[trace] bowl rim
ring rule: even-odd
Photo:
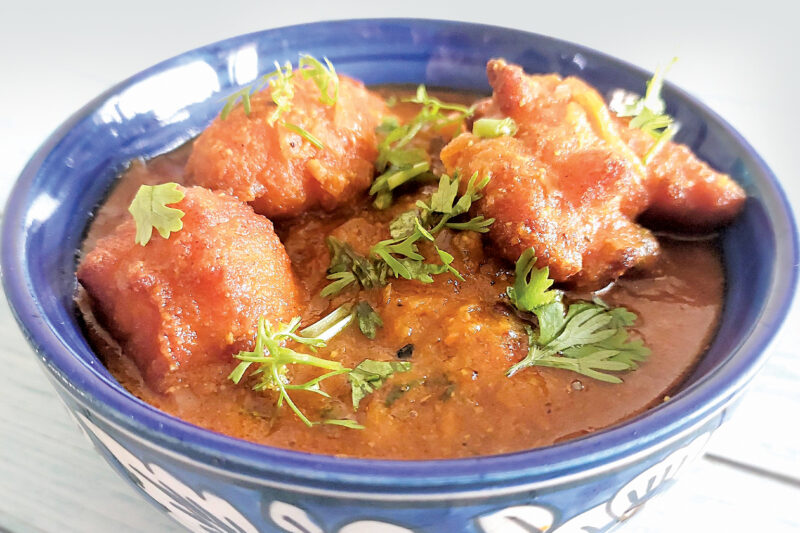
[[[702,102],[669,83],[678,98],[700,109],[708,120],[715,122],[734,142],[742,156],[755,170],[776,235],[791,237],[776,247],[772,275],[759,320],[771,327],[753,328],[726,361],[673,399],[627,421],[580,438],[545,447],[505,454],[467,458],[411,461],[345,458],[264,446],[201,428],[157,410],[105,379],[78,358],[74,347],[66,345],[52,327],[36,301],[26,267],[25,238],[26,202],[42,163],[73,127],[93,113],[102,102],[131,85],[173,65],[187,55],[215,47],[233,48],[238,43],[291,29],[312,31],[324,26],[338,26],[344,33],[351,26],[370,24],[445,30],[458,26],[462,30],[514,34],[523,39],[542,40],[596,57],[628,71],[647,76],[644,70],[594,49],[536,33],[478,23],[412,18],[372,18],[323,21],[269,29],[235,36],[189,50],[156,64],[111,87],[77,111],[51,134],[26,164],[8,198],[2,228],[2,275],[5,292],[17,321],[42,362],[73,399],[131,437],[157,447],[183,462],[194,462],[261,483],[277,476],[291,486],[313,490],[323,482],[352,497],[419,498],[483,496],[534,487],[543,487],[596,474],[665,446],[705,423],[734,398],[765,361],[767,348],[787,314],[798,283],[798,234],[790,204],[774,174],[741,134]]]

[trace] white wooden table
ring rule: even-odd
[[[717,9],[696,0],[665,3],[627,2],[520,3],[463,1],[449,4],[405,0],[396,7],[345,1],[270,4],[266,2],[173,2],[141,0],[114,7],[110,2],[30,2],[0,5],[0,199],[4,201],[18,172],[41,141],[72,112],[108,86],[160,60],[196,46],[241,33],[288,24],[334,18],[385,16],[453,18],[521,28],[586,44],[650,69],[675,55],[681,58],[669,78],[705,101],[735,125],[762,154],[781,179],[795,206],[800,206],[800,184],[794,158],[797,154],[796,112],[800,67],[796,54],[800,44],[790,2],[765,0],[744,7],[731,2]],[[0,303],[0,528],[16,532],[101,532],[180,531],[178,527],[149,505],[97,455],[64,410],[14,322],[5,303]],[[732,421],[716,434],[705,457],[670,491],[629,522],[625,532],[759,531],[777,533],[800,530],[800,362],[796,354],[800,339],[800,303],[796,302],[772,349],[772,358],[756,379]]]

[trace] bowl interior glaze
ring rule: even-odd
[[[708,108],[667,82],[663,94],[670,112],[683,125],[676,140],[691,146],[700,157],[743,184],[749,196],[744,213],[722,236],[728,282],[725,311],[716,340],[681,392],[671,401],[625,423],[587,437],[550,447],[500,456],[441,461],[411,462],[341,459],[260,446],[203,430],[160,412],[127,393],[99,362],[80,330],[74,307],[76,253],[93,210],[109,191],[115,177],[131,159],[165,153],[199,133],[221,109],[220,98],[274,67],[273,62],[296,61],[298,51],[328,57],[340,71],[370,84],[423,83],[432,86],[488,91],[484,65],[490,57],[503,57],[531,71],[581,76],[605,94],[618,87],[641,93],[650,74],[593,50],[544,36],[490,26],[426,20],[352,20],[296,26],[241,36],[190,51],[133,76],[89,103],[53,134],[27,165],[10,198],[3,227],[3,265],[5,290],[25,333],[52,374],[88,409],[101,413],[142,438],[231,470],[310,483],[323,479],[334,487],[358,486],[398,493],[436,491],[448,487],[479,489],[487,484],[512,485],[520,479],[543,480],[579,473],[637,453],[703,419],[738,393],[764,360],[764,349],[783,319],[796,284],[797,238],[789,207],[772,173],[742,137]]]

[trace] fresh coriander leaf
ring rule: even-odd
[[[264,88],[269,86],[271,98],[277,107],[268,121],[271,126],[283,112],[288,111],[294,94],[294,90],[291,82],[293,75],[291,63],[287,61],[283,69],[276,60],[275,65],[276,69],[260,77],[257,81],[238,90],[226,98],[226,102],[220,114],[222,120],[226,119],[241,99],[244,108],[245,114],[249,116],[251,109],[251,99],[252,94]]]
[[[297,125],[287,122],[283,122],[284,126],[288,129],[298,134],[302,137],[309,141],[311,144],[320,149],[324,148],[323,143],[319,139],[303,128]]]
[[[382,245],[380,243],[373,248],[371,253],[375,254],[377,258],[385,264],[390,272],[396,277],[401,277],[405,279],[412,279],[412,274],[410,268],[417,264],[422,265],[422,255],[417,258],[400,260],[394,257],[388,246]],[[382,241],[385,242],[393,242],[391,241]]]
[[[564,316],[564,307],[560,300],[558,300],[535,308],[533,312],[537,317],[539,328],[537,343],[543,346],[547,345],[554,340],[564,327],[566,320]]]
[[[420,200],[416,204],[421,210],[421,219],[430,229],[430,234],[435,234],[443,228],[448,227],[453,229],[472,230],[483,232],[488,231],[488,227],[495,219],[484,220],[482,216],[477,217],[466,223],[459,223],[450,221],[467,212],[471,207],[473,203],[482,197],[480,192],[489,182],[488,176],[478,182],[478,176],[476,172],[469,180],[465,193],[459,197],[458,193],[460,179],[456,174],[452,180],[446,175],[440,177],[439,186],[427,203]]]
[[[409,236],[412,235],[416,227],[416,223],[420,213],[416,208],[402,213],[391,222],[389,228],[392,239],[404,239]]]
[[[426,162],[428,162],[429,156],[425,150],[415,148],[413,149],[396,150],[388,152],[387,159],[390,167],[406,168]]]
[[[672,139],[679,129],[678,124],[672,123],[668,127],[658,134],[656,142],[648,150],[643,158],[643,161],[645,165],[649,164],[658,152],[662,149],[664,145]]]
[[[284,387],[287,390],[302,390],[315,393],[329,399],[330,395],[319,388],[319,383],[331,377],[348,373],[350,369],[343,369],[332,371],[321,375],[305,383],[297,385],[289,384],[285,384]]]
[[[455,217],[463,213],[467,213],[473,203],[482,197],[480,191],[489,183],[490,179],[488,175],[479,182],[477,182],[478,174],[476,171],[471,177],[468,183],[466,192],[460,197],[454,206],[450,216]]]
[[[679,126],[670,115],[665,113],[666,105],[660,94],[662,89],[666,73],[678,59],[674,58],[665,68],[658,67],[652,78],[648,81],[645,96],[617,106],[615,110],[619,117],[632,117],[629,123],[631,127],[642,129],[656,139],[656,143],[650,148],[642,159],[646,166],[670,139],[677,133]]]
[[[440,129],[446,126],[463,121],[473,113],[472,108],[462,105],[445,103],[428,95],[424,85],[419,85],[415,97],[403,101],[420,104],[422,107],[415,117],[405,124],[401,124],[394,118],[384,120],[376,131],[383,137],[378,147],[379,153],[376,162],[376,169],[380,174],[373,183],[369,194],[377,196],[373,204],[379,209],[384,209],[390,206],[393,200],[391,191],[408,181],[429,175],[430,161],[424,150],[408,146],[420,132],[426,129]]]
[[[273,74],[273,77],[268,82],[271,97],[276,106],[276,109],[267,121],[272,126],[282,113],[289,112],[294,96],[294,87],[292,82],[293,72],[291,62],[287,61],[282,70],[277,61],[275,63],[276,69]]]
[[[535,267],[536,260],[534,248],[528,248],[520,257],[516,263],[514,285],[507,288],[507,294],[515,307],[520,310],[529,312],[560,299],[561,292],[550,288],[554,283],[549,277],[549,267],[539,268]]]
[[[257,369],[251,374],[260,379],[252,388],[257,391],[270,390],[278,392],[278,399],[276,404],[279,408],[285,402],[300,419],[308,426],[314,425],[296,405],[289,394],[289,390],[304,390],[325,396],[329,396],[319,388],[319,383],[328,378],[351,372],[340,363],[297,351],[285,345],[291,341],[313,348],[325,346],[326,340],[342,330],[349,322],[343,324],[339,316],[343,312],[338,309],[317,323],[297,333],[301,317],[296,317],[287,324],[279,323],[275,330],[263,316],[258,321],[255,345],[253,351],[241,351],[233,356],[241,361],[228,377],[235,383],[239,383],[250,366],[257,364]],[[289,383],[288,370],[289,366],[298,364],[321,368],[329,372],[302,384],[297,385]],[[308,337],[302,333],[311,331],[319,337]],[[349,309],[345,309],[345,313],[352,317]]]
[[[420,84],[417,89],[415,97],[404,99],[403,102],[411,102],[423,105],[423,110],[429,115],[440,121],[451,124],[454,120],[459,121],[469,117],[474,113],[474,108],[460,104],[446,103],[434,97],[429,96],[425,85]],[[440,110],[453,111],[458,114],[455,119],[440,116]]]
[[[602,341],[589,345],[585,345],[564,349],[563,354],[569,357],[576,358],[583,358],[599,350],[613,351],[615,354],[609,359],[627,365],[625,370],[638,368],[638,363],[644,361],[651,353],[641,340],[628,341],[629,334],[623,328],[619,328],[611,337]]]
[[[387,116],[382,119],[381,124],[376,128],[376,132],[378,135],[385,136],[400,127],[397,117],[393,116]]]
[[[638,368],[638,363],[646,359],[651,351],[639,340],[629,341],[627,332],[624,328],[633,323],[636,316],[623,308],[611,309],[588,302],[579,302],[571,305],[564,317],[564,305],[558,301],[534,310],[540,326],[538,336],[529,325],[525,324],[529,340],[529,351],[526,357],[507,371],[507,375],[511,376],[518,371],[529,366],[546,366],[565,369],[596,379],[612,383],[620,383],[621,379],[605,372],[629,371]]]
[[[438,270],[436,265],[427,264],[423,261],[418,260],[400,259],[398,261],[401,272],[398,273],[399,276],[411,280],[415,280],[426,284],[433,283],[434,280],[431,274],[440,274],[444,272],[444,270]]]
[[[392,258],[392,262],[397,261],[397,266],[389,265],[393,270],[397,268],[396,275],[407,279],[419,281],[423,283],[433,283],[433,276],[442,274],[448,272],[459,280],[464,281],[463,277],[451,264],[453,260],[453,256],[437,247],[435,247],[437,254],[442,262],[442,264],[438,264],[427,263],[421,260],[415,260],[404,258],[396,259]]]
[[[355,307],[355,312],[360,331],[369,339],[374,339],[377,333],[377,329],[383,326],[383,322],[380,316],[367,301],[360,301]]]
[[[625,328],[632,326],[638,317],[623,307],[611,308],[597,297],[595,302],[581,301],[571,304],[566,310],[561,300],[561,292],[550,288],[554,282],[548,278],[547,268],[538,269],[534,266],[536,259],[532,248],[522,254],[517,264],[515,284],[506,291],[513,305],[521,311],[534,313],[539,331],[533,329],[530,324],[524,324],[528,337],[529,346],[527,355],[505,373],[510,377],[520,370],[532,366],[545,366],[569,370],[595,379],[612,383],[621,383],[621,378],[607,372],[629,371],[638,368],[638,363],[646,359],[650,353],[641,340],[629,341],[629,335]]]
[[[400,362],[392,361],[390,362],[365,359],[348,374],[348,379],[351,385],[352,391],[352,401],[354,410],[358,410],[361,401],[368,395],[381,388],[387,379],[396,373],[401,373],[409,371],[412,366],[410,362]]]
[[[540,358],[536,361],[536,365],[541,366],[545,366],[567,370],[601,381],[612,383],[620,383],[623,381],[619,377],[599,371],[601,370],[612,371],[622,371],[627,370],[626,365],[610,360],[614,353],[613,351],[596,351],[589,357],[578,359],[548,355]]]
[[[438,188],[431,197],[429,205],[424,208],[431,213],[439,213],[445,215],[449,215],[453,213],[454,207],[454,203],[458,195],[459,185],[458,175],[451,181],[448,175],[441,175]]]
[[[325,240],[331,256],[331,261],[327,278],[333,282],[322,290],[322,296],[328,296],[336,294],[349,285],[356,282],[362,287],[369,289],[384,286],[386,282],[388,268],[385,264],[371,260],[355,252],[349,244],[340,241],[329,235]]]
[[[324,287],[320,294],[323,297],[332,296],[340,292],[350,285],[356,282],[357,280],[353,272],[335,272],[326,276],[327,279],[333,281]]]
[[[291,107],[294,94],[294,87],[292,82],[294,74],[291,62],[286,62],[282,68],[276,60],[275,70],[260,77],[259,80],[238,90],[226,98],[226,102],[220,114],[220,119],[225,120],[241,99],[246,115],[250,115],[252,94],[266,87],[269,88],[270,94],[276,108],[268,120],[269,125],[273,125],[283,113],[287,112]],[[339,80],[334,68],[328,59],[324,58],[325,66],[318,60],[307,54],[302,54],[299,59],[298,70],[305,79],[311,78],[320,90],[320,101],[327,105],[334,105],[338,98]],[[294,126],[303,132],[297,131],[311,142],[315,144],[316,139],[301,128]],[[333,92],[331,96],[331,87]]]
[[[358,256],[349,244],[341,241],[329,235],[326,239],[326,245],[329,250],[331,259],[328,271],[330,273],[344,272],[352,269],[354,258]]]
[[[495,218],[485,219],[481,214],[465,222],[448,222],[444,225],[448,228],[460,231],[472,231],[480,233],[485,233],[489,231],[489,226],[494,223]]]
[[[458,271],[450,265],[453,260],[453,256],[437,247],[434,247],[442,263],[441,265],[426,263],[423,256],[419,253],[416,243],[421,239],[433,241],[433,235],[420,226],[419,219],[415,219],[415,229],[413,233],[404,239],[393,239],[380,242],[371,249],[371,254],[377,257],[387,265],[390,272],[396,277],[418,280],[424,283],[433,283],[433,275],[449,272],[462,281],[465,280]]]
[[[414,221],[415,229],[418,233],[420,237],[430,242],[434,242],[435,239],[432,233],[427,230],[423,225],[419,218],[416,218]]]
[[[648,82],[643,104],[644,108],[649,109],[656,113],[664,113],[666,105],[661,97],[661,92],[666,75],[673,65],[677,62],[678,58],[674,56],[671,61],[664,67],[658,67],[653,76]]]
[[[319,424],[334,425],[346,427],[352,429],[364,429],[366,427],[352,420],[346,419],[327,419],[317,423]]]
[[[128,209],[135,221],[136,227],[135,243],[145,246],[151,238],[154,227],[164,239],[169,237],[170,233],[179,231],[183,228],[182,218],[185,214],[182,210],[167,206],[181,201],[186,195],[178,188],[178,184],[171,182],[153,186],[147,185],[141,185]]]
[[[609,313],[612,317],[612,321],[611,326],[619,328],[622,327],[628,327],[633,325],[637,319],[637,315],[623,307],[619,307],[611,309],[606,305],[600,305],[605,308],[609,309]]]
[[[518,127],[514,120],[509,117],[502,119],[484,118],[476,120],[473,124],[473,135],[483,138],[494,138],[502,136],[513,136],[518,132]]]
[[[367,258],[354,252],[350,246],[329,236],[327,242],[331,256],[328,279],[332,282],[322,290],[322,296],[330,296],[357,282],[362,287],[367,289],[384,286],[389,275],[429,283],[433,282],[432,276],[448,272],[463,282],[463,276],[451,265],[454,257],[445,251],[434,247],[442,264],[431,264],[426,262],[418,247],[420,241],[434,242],[436,234],[444,228],[466,231],[486,232],[494,220],[478,216],[465,222],[457,222],[452,219],[466,213],[474,202],[481,197],[480,191],[490,182],[488,178],[479,180],[476,172],[469,181],[464,195],[458,196],[459,178],[450,179],[447,175],[440,177],[439,186],[428,202],[417,201],[418,208],[403,212],[390,223],[389,230],[392,238],[381,241],[372,246]]]
[[[325,65],[311,55],[305,54],[301,54],[298,67],[304,78],[311,78],[316,85],[320,92],[320,102],[326,105],[335,105],[338,99],[339,83],[339,79],[331,62],[324,56]],[[333,95],[330,94],[330,87],[333,91]]]
[[[392,254],[400,255],[419,262],[425,258],[420,254],[416,244],[423,237],[416,226],[413,233],[407,237],[400,239],[390,239],[381,241],[373,246],[370,251],[370,255],[378,256],[388,263],[388,257]]]
[[[632,118],[629,124],[631,127],[641,129],[656,138],[661,129],[668,127],[672,123],[672,119],[670,116],[663,114],[657,114],[645,106],[638,115]]]
[[[226,102],[223,107],[220,114],[220,118],[224,120],[228,117],[230,113],[235,107],[239,100],[241,99],[245,114],[249,115],[251,108],[250,96],[251,96],[254,87],[251,85],[243,88],[235,92],[226,98]]]
[[[660,95],[666,74],[678,59],[674,58],[664,67],[658,67],[654,73],[653,77],[648,81],[645,96],[639,98],[627,103],[623,103],[613,110],[621,117],[636,117],[642,113],[645,108],[652,114],[656,116],[664,113],[666,106]]]
[[[431,273],[438,274],[448,272],[461,281],[465,281],[465,278],[453,267],[451,265],[454,259],[454,257],[446,251],[442,250],[437,246],[435,249],[442,263],[441,267],[434,265],[435,270]]]
[[[567,312],[567,321],[562,331],[547,345],[552,351],[561,352],[572,347],[598,343],[614,335],[616,331],[611,324],[613,318],[608,311],[595,306],[590,307],[571,314]]]

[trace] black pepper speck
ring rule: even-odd
[[[406,344],[398,350],[396,354],[398,358],[402,359],[406,359],[411,357],[413,353],[414,348],[414,344]]]

